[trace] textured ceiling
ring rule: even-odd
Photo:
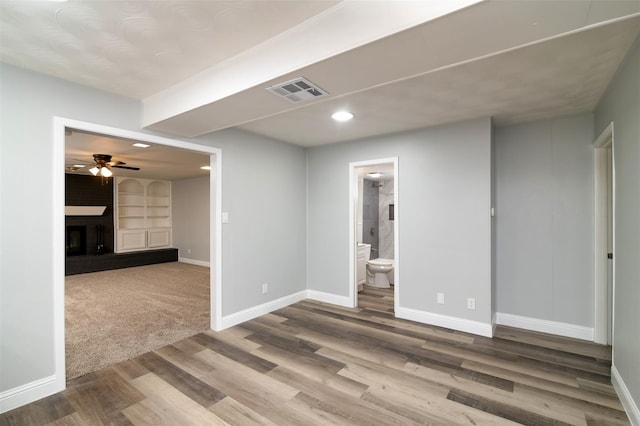
[[[208,171],[199,169],[203,166],[208,165],[210,161],[209,155],[189,151],[172,147],[152,144],[147,148],[139,148],[131,145],[137,141],[99,135],[73,130],[65,136],[65,165],[67,173],[82,174],[89,174],[89,170],[93,165],[93,154],[103,154],[112,155],[112,161],[123,161],[127,166],[140,167],[138,171],[119,168],[111,168],[115,176],[121,176],[168,180],[178,180],[210,175]],[[75,170],[70,170],[69,168],[80,164],[86,166]]]
[[[500,125],[592,111],[640,30],[640,0],[512,1],[449,0],[443,1],[362,0],[330,1],[210,1],[188,0],[166,1],[0,1],[0,61],[143,101],[143,123],[148,129],[188,138],[225,128],[236,127],[303,146],[316,146],[489,115]],[[265,91],[268,86],[297,77],[306,77],[330,93],[326,98],[302,104],[291,104]],[[338,108],[351,109],[356,119],[339,125],[327,117]]]
[[[316,103],[307,107],[244,124],[241,128],[278,139],[300,144],[300,135],[304,135],[303,145],[310,146],[342,141],[475,118],[493,116],[496,125],[505,125],[592,111],[640,29],[640,17],[577,33],[449,68],[442,69],[338,98]],[[333,121],[330,117],[332,112],[341,109],[351,110],[356,114],[357,126]]]
[[[242,52],[333,6],[337,1],[323,0],[287,1],[115,1],[96,0],[63,2],[45,1],[11,1],[1,0],[0,5],[2,47],[0,54],[1,61],[133,98],[142,99],[179,82]]]

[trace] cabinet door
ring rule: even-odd
[[[147,231],[147,247],[152,248],[165,247],[169,247],[171,244],[171,229],[151,229]]]
[[[145,230],[120,230],[117,232],[118,242],[117,246],[118,248],[118,252],[137,250],[146,248],[146,240],[147,238]]]

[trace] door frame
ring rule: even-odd
[[[53,243],[52,252],[53,256],[54,314],[55,387],[60,391],[66,389],[65,336],[65,249],[65,179],[64,175],[65,155],[65,129],[69,128],[121,138],[136,140],[153,144],[168,146],[210,155],[210,217],[213,211],[213,222],[210,227],[210,254],[209,265],[215,269],[215,273],[210,274],[210,325],[213,330],[220,330],[222,326],[222,205],[222,153],[221,149],[169,138],[55,116],[53,122],[53,153],[52,157],[53,209]]]
[[[349,293],[350,307],[357,307],[356,275],[357,269],[355,264],[357,257],[357,241],[356,234],[357,230],[356,217],[358,194],[358,176],[357,169],[361,167],[385,164],[393,164],[394,176],[394,263],[394,314],[398,311],[399,301],[400,275],[399,225],[400,221],[399,194],[399,176],[398,157],[391,157],[387,158],[375,159],[349,163],[349,247],[348,251],[349,255]]]
[[[594,342],[606,345],[610,339],[613,348],[614,313],[615,309],[615,253],[611,262],[612,273],[611,284],[611,302],[609,306],[608,265],[608,236],[609,220],[611,221],[612,245],[615,250],[615,163],[614,125],[612,121],[594,142],[594,252]],[[608,191],[611,190],[612,209],[610,219],[607,205]],[[611,336],[609,336],[609,317],[611,321]]]

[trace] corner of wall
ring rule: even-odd
[[[634,400],[622,377],[614,364],[611,368],[611,378],[612,384],[621,402],[632,425],[640,425],[640,409]]]

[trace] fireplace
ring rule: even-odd
[[[86,236],[86,226],[66,226],[66,256],[73,256],[86,255],[87,253]]]

